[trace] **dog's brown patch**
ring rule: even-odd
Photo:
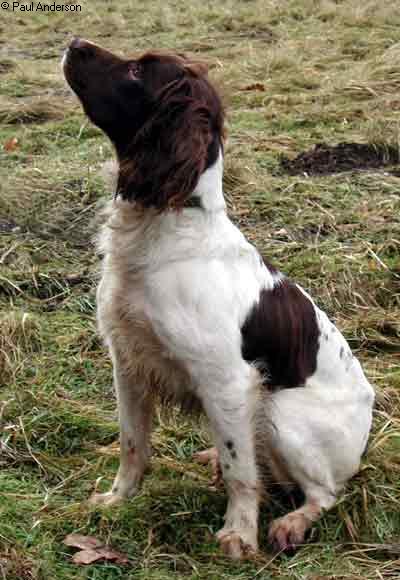
[[[242,354],[246,361],[259,364],[261,369],[264,373],[264,382],[271,388],[304,386],[305,380],[316,370],[316,361],[319,343],[319,331],[314,308],[312,303],[297,286],[287,279],[283,279],[270,290],[262,290],[258,302],[253,307],[246,319],[242,329]]]

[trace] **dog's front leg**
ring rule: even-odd
[[[258,478],[255,454],[255,438],[253,421],[254,409],[256,402],[258,377],[253,374],[254,369],[249,368],[241,379],[221,385],[216,388],[208,387],[206,395],[203,400],[203,405],[211,425],[219,455],[221,467],[228,495],[228,502],[224,527],[218,532],[217,537],[224,552],[235,559],[243,558],[256,552],[258,544],[257,540],[258,532],[258,510],[260,498],[260,486]]]
[[[114,356],[114,382],[117,396],[120,427],[120,464],[118,472],[110,491],[103,494],[94,494],[91,499],[92,503],[110,505],[121,501],[136,494],[142,479],[144,471],[148,463],[150,455],[150,436],[153,410],[152,397],[144,382],[138,377],[125,373]]]

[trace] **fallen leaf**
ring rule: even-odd
[[[241,91],[251,91],[253,90],[258,91],[265,92],[266,89],[264,84],[263,83],[255,82],[257,83],[250,84],[240,88]]]
[[[100,540],[92,536],[87,536],[73,533],[68,535],[64,540],[64,544],[71,547],[80,548],[80,549],[72,558],[73,562],[78,565],[87,565],[102,559],[105,560],[112,561],[118,564],[125,564],[129,562],[127,556],[107,546]]]
[[[4,143],[4,150],[9,152],[14,150],[18,147],[19,143],[19,142],[18,138],[14,137],[12,137]]]
[[[67,535],[63,542],[68,546],[79,548],[82,550],[91,550],[102,547],[103,547],[105,543],[96,538],[92,536],[88,536],[77,534],[72,533],[72,534]]]
[[[80,565],[87,565],[97,561],[104,557],[95,550],[83,550],[78,552],[73,556],[72,560],[75,564]]]
[[[277,230],[272,233],[276,236],[287,236],[288,233],[286,229],[285,228],[281,228]]]
[[[124,564],[128,563],[128,559],[127,556],[111,548],[107,547],[103,547],[96,550],[104,559],[116,562],[118,564]]]

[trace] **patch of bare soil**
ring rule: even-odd
[[[13,62],[6,60],[0,60],[0,74],[4,74],[10,72],[14,67],[15,69],[15,65]]]
[[[400,161],[400,155],[397,147],[381,144],[366,144],[342,142],[334,146],[323,143],[316,144],[313,149],[301,153],[293,159],[285,157],[281,158],[281,167],[288,173],[292,175],[302,174],[315,175],[324,175],[353,170],[361,170],[376,169],[386,166],[397,165]]]

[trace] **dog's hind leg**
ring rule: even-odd
[[[269,542],[277,551],[295,548],[304,542],[306,532],[321,516],[324,510],[330,509],[336,501],[336,497],[323,487],[314,486],[306,487],[305,491],[305,503],[299,508],[291,512],[280,518],[275,519],[270,525],[269,529],[268,538]]]
[[[318,432],[314,440],[311,436],[312,430],[306,429],[311,423],[306,424],[307,418],[303,416],[305,423],[302,429],[293,432],[283,421],[275,421],[275,437],[272,437],[272,444],[269,455],[284,468],[287,475],[282,479],[279,475],[279,471],[275,474],[273,461],[271,467],[271,474],[274,480],[278,475],[277,481],[284,484],[292,481],[299,485],[305,497],[304,504],[297,509],[273,521],[269,526],[268,540],[276,550],[292,549],[304,542],[307,530],[322,516],[324,510],[329,510],[334,504],[336,500],[336,494],[342,486],[335,479],[334,468],[331,459],[324,449],[324,438],[318,439]],[[299,407],[299,414],[303,410]]]
[[[114,356],[114,383],[117,394],[120,428],[120,464],[118,472],[110,491],[102,494],[94,494],[91,499],[92,503],[109,505],[121,502],[123,499],[133,496],[137,492],[150,456],[150,435],[152,420],[153,402],[150,391],[144,387],[144,383],[135,376],[131,376],[123,372]]]
[[[371,406],[367,397],[364,402],[361,394],[358,400],[354,390],[350,395],[343,389],[332,394],[328,387],[322,394],[309,387],[278,391],[267,399],[264,405],[260,405],[260,411],[264,406],[264,418],[257,416],[258,437],[262,441],[263,433],[262,420],[266,422],[268,445],[279,459],[289,475],[291,480],[299,485],[305,495],[305,503],[298,509],[272,522],[269,531],[269,541],[280,551],[304,543],[305,533],[322,514],[334,505],[337,495],[359,468],[361,456],[365,448],[371,422]],[[267,453],[265,459],[268,465]]]

